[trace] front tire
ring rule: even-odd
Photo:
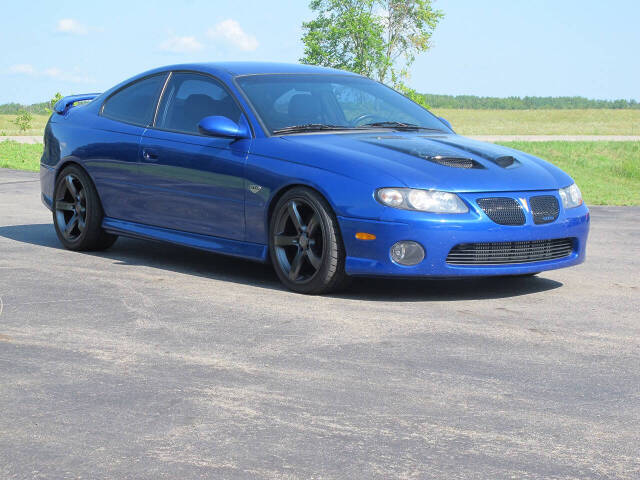
[[[57,179],[54,192],[53,211],[53,220],[57,236],[65,248],[76,251],[99,250],[108,248],[116,241],[117,236],[106,233],[101,227],[103,216],[103,211],[101,203],[94,185],[87,173],[77,165],[70,165],[62,170]]]
[[[296,187],[285,193],[276,205],[270,220],[270,241],[269,246],[271,259],[279,279],[288,288],[299,293],[312,294],[324,294],[335,290],[344,285],[347,279],[344,269],[344,265],[346,256],[337,220],[328,202],[316,192],[308,188]]]

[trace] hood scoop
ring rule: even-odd
[[[431,148],[427,145],[417,144],[409,138],[397,137],[387,137],[379,136],[374,138],[362,140],[362,141],[395,151],[416,157],[444,166],[452,168],[471,169],[485,169],[486,167],[476,160],[466,157],[456,156],[455,154],[449,155],[440,155],[438,150],[442,151],[442,148]]]
[[[512,156],[503,156],[493,159],[489,160],[493,162],[497,165],[503,168],[508,168],[517,166],[520,163]]]
[[[461,157],[443,156],[424,156],[423,158],[438,164],[445,166],[454,168],[471,169],[481,169],[485,168],[483,165],[473,159]]]
[[[514,168],[519,166],[522,164],[515,157],[508,155],[497,156],[493,154],[485,149],[474,148],[471,146],[439,139],[431,139],[435,142],[460,149],[473,155],[475,155],[493,163],[502,168]]]

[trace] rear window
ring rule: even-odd
[[[147,126],[152,122],[157,99],[167,74],[163,73],[140,80],[128,86],[111,96],[105,103],[102,108],[102,115],[111,119],[124,122],[143,126]]]

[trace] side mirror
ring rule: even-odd
[[[451,123],[449,121],[442,117],[438,117],[440,121],[446,125],[449,129],[453,130]]]
[[[229,118],[222,116],[206,116],[198,124],[198,128],[201,134],[215,137],[232,138],[237,139],[242,138],[246,138],[249,136],[246,127],[238,124]]]

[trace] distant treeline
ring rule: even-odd
[[[43,102],[30,105],[24,105],[16,103],[9,103],[0,105],[0,114],[6,114],[15,115],[19,112],[25,110],[33,114],[51,114],[50,106],[49,102]]]
[[[640,103],[635,100],[595,100],[582,97],[509,97],[505,98],[491,97],[482,97],[467,95],[454,96],[444,95],[423,94],[426,102],[431,108],[452,109],[495,109],[518,110],[543,109],[640,109]]]
[[[635,100],[597,100],[580,97],[509,97],[505,98],[493,97],[482,97],[467,95],[454,96],[446,95],[422,94],[430,107],[436,109],[495,109],[518,110],[543,109],[640,109],[640,103]],[[51,114],[49,102],[42,102],[26,106],[16,103],[9,103],[0,105],[0,114],[17,114],[20,110],[25,110],[33,114]]]

